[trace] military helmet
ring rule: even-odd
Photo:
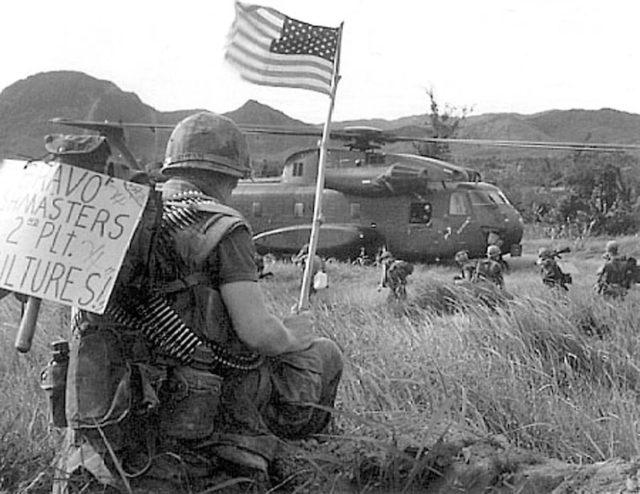
[[[553,252],[550,248],[546,247],[541,247],[538,251],[538,257],[541,258],[552,258],[553,256]]]
[[[490,257],[496,257],[500,255],[501,253],[500,247],[496,245],[489,245],[487,249],[487,255]]]
[[[606,253],[614,255],[618,254],[619,246],[618,242],[614,240],[612,240],[606,243]]]
[[[163,174],[178,169],[199,169],[218,172],[240,178],[245,178],[251,176],[251,168],[247,142],[245,137],[235,123],[229,118],[210,112],[203,111],[187,117],[177,124],[170,137],[166,149],[164,165],[161,170]]]
[[[86,168],[98,168],[100,172],[105,166],[111,154],[111,149],[106,137],[95,135],[76,135],[50,134],[45,137],[45,148],[56,160],[65,163]]]

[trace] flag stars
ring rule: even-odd
[[[280,37],[271,42],[270,51],[276,53],[287,54],[310,55],[317,56],[333,62],[336,54],[337,40],[338,29],[316,26],[285,17]]]

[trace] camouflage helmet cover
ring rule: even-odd
[[[106,137],[97,135],[76,135],[50,134],[45,137],[45,149],[58,160],[73,165],[81,166],[86,165],[105,165],[111,153],[111,149]]]
[[[184,119],[176,125],[168,141],[162,173],[182,168],[193,169],[200,169],[218,172],[240,178],[245,178],[251,176],[251,168],[247,142],[245,136],[231,119],[211,112],[199,112]]]
[[[538,251],[538,257],[541,258],[549,258],[553,257],[553,252],[551,248],[547,247],[541,247]]]
[[[500,247],[496,245],[489,245],[487,249],[487,255],[491,257],[495,257],[500,255],[501,253]]]

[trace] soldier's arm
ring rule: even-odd
[[[294,351],[304,350],[310,346],[315,337],[310,330],[310,324],[301,324],[293,317],[290,326],[298,326],[289,328],[278,318],[269,312],[266,306],[260,286],[256,282],[246,281],[240,281],[223,285],[220,291],[238,337],[252,350],[267,356],[273,356]]]
[[[311,323],[303,324],[305,317],[292,318],[290,328],[269,311],[266,305],[261,287],[257,282],[253,247],[250,235],[246,229],[239,228],[223,239],[218,247],[219,265],[219,288],[224,304],[231,319],[234,330],[239,338],[252,350],[267,356],[274,356],[284,353],[306,349],[310,346],[314,337],[311,333]]]

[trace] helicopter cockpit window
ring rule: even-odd
[[[501,192],[497,191],[471,191],[470,194],[473,205],[502,205],[509,204],[508,200]]]
[[[298,202],[294,204],[294,217],[298,217],[299,218],[304,216],[304,203]]]
[[[261,217],[262,215],[262,204],[259,202],[253,202],[252,205],[252,213],[253,217]]]
[[[294,162],[293,164],[293,168],[292,172],[293,176],[303,176],[303,172],[304,166],[303,168],[304,163],[302,162]]]
[[[409,222],[415,224],[424,224],[428,223],[431,219],[432,211],[432,207],[430,203],[421,202],[417,203],[410,203],[410,215]]]
[[[457,192],[451,193],[449,204],[449,215],[469,215],[469,207],[468,209],[465,193]]]
[[[493,191],[488,193],[495,201],[498,204],[509,204],[509,202],[502,192],[498,191]]]

